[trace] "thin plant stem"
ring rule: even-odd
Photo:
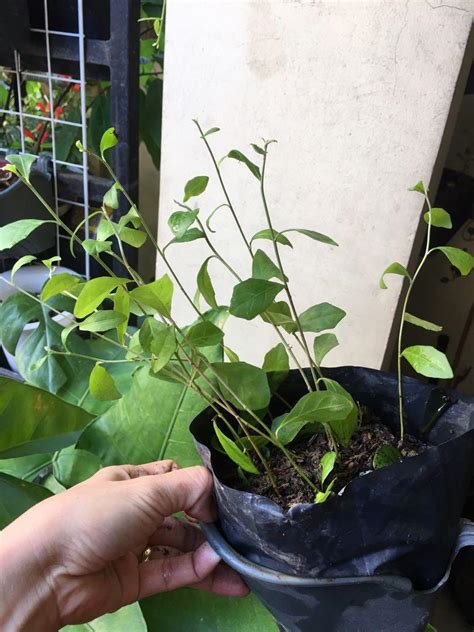
[[[309,364],[315,388],[318,388],[316,375],[313,366],[313,362],[295,305],[289,287],[287,279],[285,275],[279,250],[266,198],[264,183],[267,155],[267,151],[268,143],[265,143],[265,152],[263,158],[260,183],[260,189],[263,206],[267,222],[272,238],[271,239],[277,263],[281,273],[281,277],[293,316],[295,322],[299,331],[301,339]]]
[[[397,372],[398,390],[399,412],[400,438],[400,444],[403,444],[404,436],[404,413],[403,390],[401,364],[402,360],[402,343],[405,319],[409,299],[416,280],[431,251],[430,247],[432,220],[432,207],[424,186],[423,184],[424,197],[428,207],[428,226],[426,239],[425,250],[422,258],[412,277],[409,277],[409,283],[405,297],[403,302],[397,344]]]

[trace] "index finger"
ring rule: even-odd
[[[152,475],[140,477],[126,482],[130,487],[135,487],[137,494],[145,494],[149,505],[163,518],[178,512],[184,511],[191,517],[204,522],[211,522],[215,520],[216,516],[212,499],[212,477],[207,468],[200,465],[173,471],[156,476]]]

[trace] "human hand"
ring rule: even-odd
[[[176,512],[183,511],[192,519],[208,522],[215,518],[211,501],[212,478],[204,466],[178,469],[172,460],[137,466],[115,466],[102,469],[90,479],[33,507],[10,525],[0,535],[0,604],[0,629],[4,632],[17,632],[34,629],[43,632],[57,630],[64,625],[84,623],[149,595],[188,586],[226,595],[243,596],[249,591],[239,576],[223,564],[195,526],[172,517]],[[143,561],[143,551],[152,546],[149,561]]]

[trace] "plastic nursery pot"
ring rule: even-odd
[[[228,475],[233,468],[227,457],[212,448],[212,410],[206,410],[193,421],[191,429],[204,462],[213,473],[220,531],[229,545],[248,562],[281,574],[298,578],[326,580],[325,586],[275,584],[249,576],[249,584],[284,628],[292,632],[314,631],[361,632],[421,632],[428,619],[434,592],[445,577],[458,541],[460,520],[474,472],[474,405],[461,397],[450,397],[438,388],[407,378],[404,382],[406,431],[425,440],[431,446],[421,454],[352,480],[340,495],[333,495],[323,504],[298,504],[286,511],[269,499],[231,486]],[[343,367],[325,370],[325,376],[338,380],[362,406],[369,407],[394,433],[398,431],[397,385],[395,376],[371,369]],[[297,371],[292,371],[279,390],[284,399],[292,403],[305,393],[304,385]],[[272,412],[275,416],[282,413],[277,402]],[[393,575],[405,585],[394,583]],[[370,609],[371,619],[365,617]]]
[[[19,178],[14,178],[11,184],[0,192],[0,227],[18,220],[29,219],[51,220],[51,216],[43,205]],[[44,251],[54,246],[56,238],[56,226],[52,223],[41,226],[33,231],[29,237],[13,248],[1,251],[0,255],[1,259],[18,258],[27,254],[36,254]],[[30,178],[32,186],[36,189],[50,206],[54,206],[51,176],[48,172],[46,159],[39,158],[32,169]]]
[[[23,290],[33,294],[39,294],[44,284],[49,277],[49,271],[45,266],[39,265],[35,265],[22,268],[15,274],[15,288],[6,282],[10,280],[11,275],[11,271],[7,271],[0,274],[0,302],[4,301],[7,297],[18,292],[19,290]],[[35,330],[38,326],[38,322],[30,322],[24,328],[19,338],[16,348],[17,350]],[[72,315],[67,312],[63,312],[53,317],[53,320],[63,327],[70,325],[73,321]],[[14,355],[9,352],[2,343],[2,349],[9,366],[14,372],[18,372]],[[76,272],[65,267],[59,266],[53,270],[53,275],[64,273],[76,275]]]

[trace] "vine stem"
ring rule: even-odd
[[[408,303],[414,284],[421,270],[432,250],[430,248],[432,220],[432,207],[423,183],[423,194],[428,207],[428,225],[425,249],[423,256],[413,275],[413,277],[409,276],[409,285],[403,302],[397,342],[397,371],[398,391],[399,413],[400,437],[400,444],[402,444],[404,439],[404,415],[403,390],[401,364],[402,360],[402,343],[404,326]]]
[[[275,256],[281,273],[282,280],[292,313],[299,332],[304,349],[308,359],[311,373],[315,388],[318,389],[317,377],[314,370],[312,358],[306,340],[302,327],[284,271],[280,254],[277,241],[276,242],[275,234],[266,198],[264,183],[268,146],[270,144],[266,141],[264,151],[260,183],[260,189],[262,201],[267,223],[270,229]]]

